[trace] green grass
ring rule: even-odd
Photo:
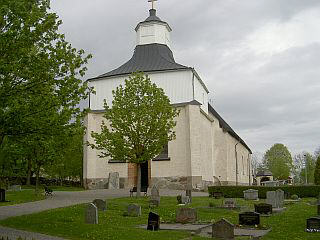
[[[63,237],[76,240],[82,240],[86,239],[91,240],[97,239],[106,240],[126,239],[135,240],[153,239],[157,240],[164,239],[168,240],[183,239],[203,240],[208,238],[203,238],[196,236],[190,237],[190,233],[181,231],[165,231],[153,232],[142,229],[136,228],[137,225],[146,224],[149,211],[148,203],[148,199],[144,198],[139,199],[133,198],[122,198],[116,199],[108,200],[108,208],[106,212],[99,212],[99,225],[88,225],[84,223],[84,215],[85,205],[78,205],[70,207],[52,210],[30,215],[12,218],[6,220],[0,221],[1,225]],[[269,217],[262,217],[261,220],[262,225],[273,228],[271,232],[263,238],[263,240],[286,239],[294,240],[303,239],[313,240],[320,239],[320,233],[307,233],[304,231],[307,217],[316,216],[316,207],[305,204],[311,199],[305,199],[299,203],[288,205],[285,212]],[[232,211],[224,209],[210,208],[202,208],[209,205],[210,202],[217,206],[221,204],[222,200],[217,200],[206,197],[193,197],[193,203],[189,206],[198,208],[198,217],[201,222],[210,222],[219,220],[223,217],[235,224],[238,224],[238,215],[239,211]],[[175,218],[175,211],[177,207],[176,198],[172,197],[162,197],[160,207],[152,209],[161,216],[161,221],[168,223],[174,222]],[[122,215],[126,207],[130,203],[136,203],[142,206],[142,216],[137,218],[131,217],[125,217]],[[241,199],[237,199],[237,203],[241,205],[245,205],[253,209],[253,202]],[[236,239],[250,239],[245,237]]]
[[[36,201],[45,199],[45,195],[44,197],[43,193],[37,194],[35,194],[34,190],[29,189],[31,190],[16,191],[18,192],[10,191],[6,191],[6,200],[10,201],[8,202],[0,202],[0,206],[4,206],[11,205],[19,204],[23,203]]]
[[[54,191],[84,191],[84,188],[80,187],[76,187],[60,186],[50,186],[48,187]],[[35,189],[35,186],[22,186],[22,189]],[[43,186],[39,186],[41,187],[39,188],[43,190],[44,188]]]

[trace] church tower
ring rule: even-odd
[[[141,71],[148,75],[151,81],[164,90],[172,105],[180,110],[180,115],[176,118],[177,124],[174,130],[177,136],[175,140],[170,142],[163,153],[146,163],[141,170],[143,187],[149,187],[155,184],[161,188],[183,189],[187,187],[204,188],[210,184],[227,184],[237,181],[245,183],[248,178],[248,171],[239,176],[233,172],[240,166],[234,167],[235,159],[241,159],[243,164],[242,169],[248,169],[250,150],[240,138],[212,107],[208,102],[208,89],[194,68],[183,65],[176,62],[172,53],[170,35],[172,30],[168,23],[160,19],[157,15],[156,10],[152,7],[147,18],[136,25],[136,44],[132,58],[115,69],[88,80],[88,85],[94,89],[96,93],[89,96],[89,112],[85,120],[87,131],[84,142],[94,142],[91,136],[91,132],[100,132],[104,109],[104,99],[110,107],[112,107],[113,91],[121,84],[123,85],[131,73]],[[137,170],[136,165],[120,161],[116,159],[105,159],[99,158],[99,151],[84,146],[84,169],[83,173],[85,186],[89,189],[106,188],[114,188],[114,180],[118,177],[120,188],[131,188],[136,186]],[[235,158],[235,144],[240,143],[237,148]]]

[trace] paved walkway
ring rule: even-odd
[[[129,189],[112,190],[104,189],[102,190],[94,190],[75,192],[54,192],[52,197],[48,197],[47,199],[35,202],[31,202],[17,205],[8,206],[4,206],[0,207],[0,220],[6,219],[6,218],[18,216],[31,214],[57,208],[65,207],[74,205],[79,204],[91,202],[95,199],[99,198],[102,199],[109,199],[123,197],[129,197]],[[20,236],[28,238],[27,240],[34,238],[36,240],[64,240],[61,238],[57,238],[35,233],[31,233],[2,227],[0,225],[0,236],[7,236],[12,238],[12,240]],[[185,191],[167,190],[160,190],[160,196],[176,196],[179,194],[185,193]],[[192,196],[208,196],[208,193],[198,192],[194,192]]]

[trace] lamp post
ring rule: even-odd
[[[302,155],[304,156],[305,164],[305,180],[306,184],[308,184],[307,171],[307,155],[306,154]]]

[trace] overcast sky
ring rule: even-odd
[[[320,0],[168,0],[159,0],[156,4],[157,14],[163,21],[167,21],[173,30],[171,34],[172,44],[171,48],[178,63],[195,68],[208,87],[214,107],[254,151],[264,152],[274,144],[279,142],[285,144],[293,154],[304,150],[313,153],[320,144]],[[135,28],[138,22],[143,21],[148,15],[150,4],[145,0],[52,0],[52,8],[60,17],[63,22],[61,30],[74,47],[83,49],[93,55],[86,78],[90,78],[112,70],[131,58],[135,45]]]

